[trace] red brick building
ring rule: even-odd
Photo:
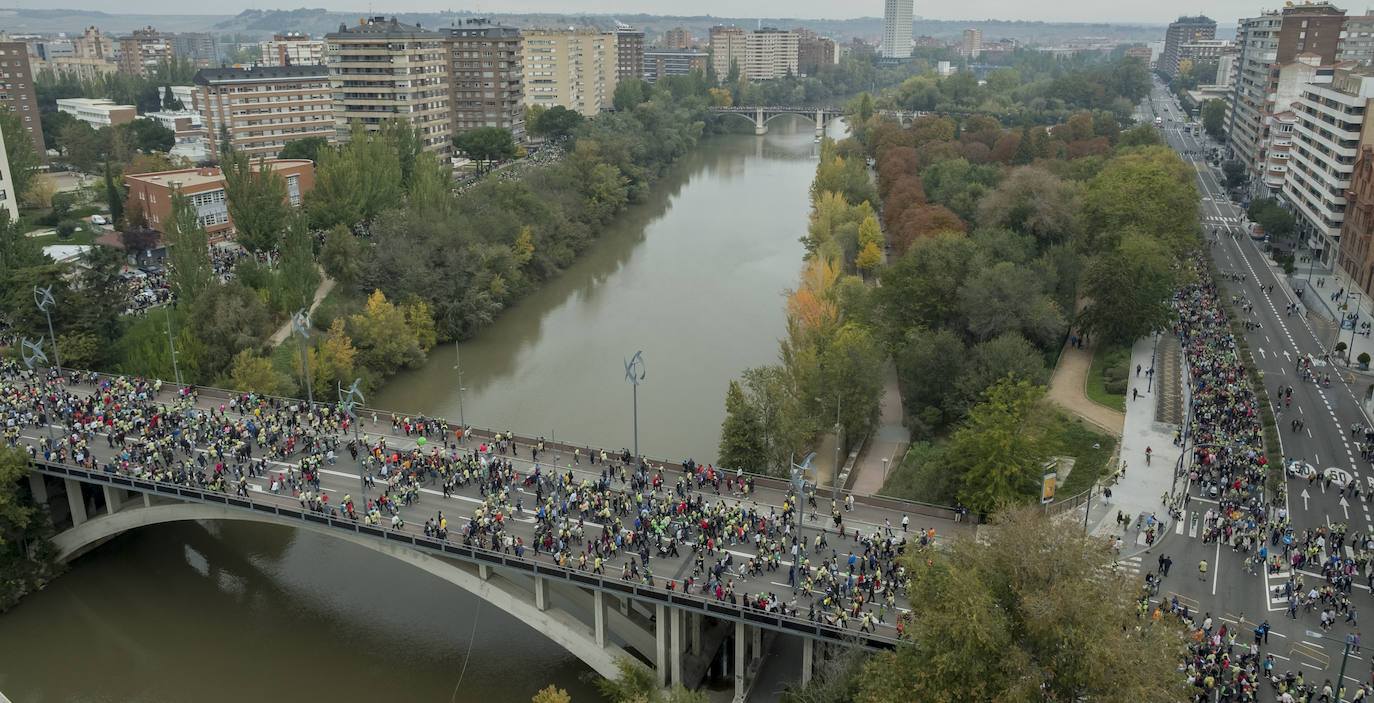
[[[144,211],[149,227],[165,233],[172,222],[172,190],[177,189],[190,198],[212,242],[232,238],[236,232],[229,214],[224,178],[218,166],[171,171],[128,175],[124,179],[129,189],[130,200],[138,202]],[[314,164],[308,160],[268,160],[268,164],[286,183],[287,199],[295,208],[300,206],[306,194],[313,188]]]

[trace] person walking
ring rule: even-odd
[[[1207,573],[1208,565],[1207,561],[1205,559],[1200,561],[1198,566],[1199,580],[1205,581]]]

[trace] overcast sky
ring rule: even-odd
[[[325,7],[331,10],[390,12],[450,10],[484,12],[510,12],[702,14],[730,17],[812,17],[841,18],[882,15],[883,1],[837,2],[833,0],[561,0],[470,0],[460,3],[437,0],[351,0],[335,3],[312,0],[220,0],[205,3],[167,0],[12,0],[5,5],[40,9],[67,8],[134,13],[236,13],[245,9],[282,9],[294,7]],[[1276,0],[1261,2],[1253,0],[1162,0],[1138,3],[1094,0],[969,0],[962,2],[929,2],[917,0],[915,15],[936,19],[967,20],[987,19],[1148,23],[1165,24],[1183,14],[1195,14],[1202,11],[1222,25],[1233,25],[1236,19],[1280,6]],[[1363,13],[1364,7],[1337,3],[1353,14]]]

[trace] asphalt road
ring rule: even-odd
[[[1358,455],[1350,429],[1356,423],[1371,424],[1341,366],[1318,368],[1319,373],[1330,372],[1331,386],[1302,381],[1295,364],[1302,357],[1324,358],[1322,345],[1300,313],[1287,314],[1287,307],[1297,299],[1282,273],[1269,266],[1259,244],[1243,230],[1243,210],[1227,198],[1218,172],[1198,155],[1218,146],[1204,135],[1195,137],[1179,121],[1184,118],[1176,101],[1158,84],[1150,101],[1165,121],[1164,132],[1170,146],[1197,168],[1201,218],[1211,257],[1228,295],[1241,298],[1226,311],[1237,319],[1254,321],[1258,327],[1246,333],[1261,379],[1273,400],[1279,388],[1293,387],[1291,406],[1280,408],[1276,418],[1284,458],[1302,460],[1323,474],[1342,480],[1354,477],[1364,489],[1374,491],[1374,471]],[[1243,556],[1217,543],[1203,544],[1200,526],[1206,511],[1217,506],[1194,491],[1186,516],[1144,562],[1148,569],[1162,553],[1171,556],[1174,565],[1160,592],[1163,598],[1178,597],[1181,603],[1233,623],[1244,620],[1239,641],[1249,643],[1254,625],[1267,618],[1275,629],[1262,653],[1275,655],[1278,670],[1302,670],[1308,681],[1336,680],[1347,634],[1360,630],[1357,624],[1338,623],[1322,640],[1307,633],[1318,630],[1318,612],[1299,613],[1297,621],[1286,617],[1286,600],[1271,598],[1270,589],[1287,581],[1288,573],[1252,575],[1242,569]],[[1288,479],[1287,507],[1295,532],[1345,522],[1351,532],[1369,533],[1374,526],[1367,497],[1356,500],[1343,498],[1322,480]],[[1357,684],[1370,682],[1370,665],[1353,654],[1346,670],[1347,699]],[[1358,578],[1351,601],[1358,610],[1371,604],[1369,588]],[[1303,572],[1305,586],[1325,583],[1318,572]],[[1198,577],[1197,563],[1205,558],[1212,567],[1205,580]],[[1305,421],[1299,432],[1291,430],[1294,417]],[[1250,313],[1240,309],[1246,301],[1254,306]],[[1244,276],[1243,280],[1228,280],[1229,273]],[[1304,296],[1319,295],[1321,291],[1305,291]]]

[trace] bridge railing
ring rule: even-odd
[[[700,596],[602,576],[594,573],[543,563],[535,560],[380,526],[367,525],[346,517],[329,515],[273,503],[260,502],[223,493],[103,471],[96,471],[36,459],[34,463],[40,472],[87,482],[151,494],[176,497],[181,500],[220,505],[341,530],[393,543],[405,544],[425,552],[563,581],[649,602],[666,604],[726,619],[738,620],[777,631],[854,644],[871,649],[890,649],[899,645],[897,638],[875,632],[864,633]]]
[[[854,494],[856,504],[913,515],[942,519],[953,522],[957,519],[967,519],[976,522],[976,515],[960,517],[955,508],[884,496],[866,496]],[[521,435],[512,436],[504,431],[469,426],[469,436],[478,440],[492,440],[498,432],[519,445],[529,446],[544,442],[542,453],[571,456],[574,450],[581,450],[584,454],[605,449],[586,444],[553,441],[540,437]],[[389,426],[395,419],[429,417],[426,413],[401,412],[360,406],[355,410],[360,420],[376,414],[378,422]],[[248,392],[205,386],[192,386],[202,399],[227,402],[231,399],[249,396]],[[790,483],[784,479],[751,472],[743,473],[755,482],[755,486],[785,492],[790,489]],[[683,471],[683,462],[646,457],[649,464],[669,471]],[[251,394],[258,398],[272,399],[288,405],[306,405],[303,399]],[[838,499],[831,487],[817,485],[814,492],[818,498]],[[335,402],[317,401],[318,406],[333,407]],[[122,378],[121,376],[99,373],[102,379]],[[724,467],[716,467],[728,473],[733,472]],[[621,455],[607,449],[608,454]]]

